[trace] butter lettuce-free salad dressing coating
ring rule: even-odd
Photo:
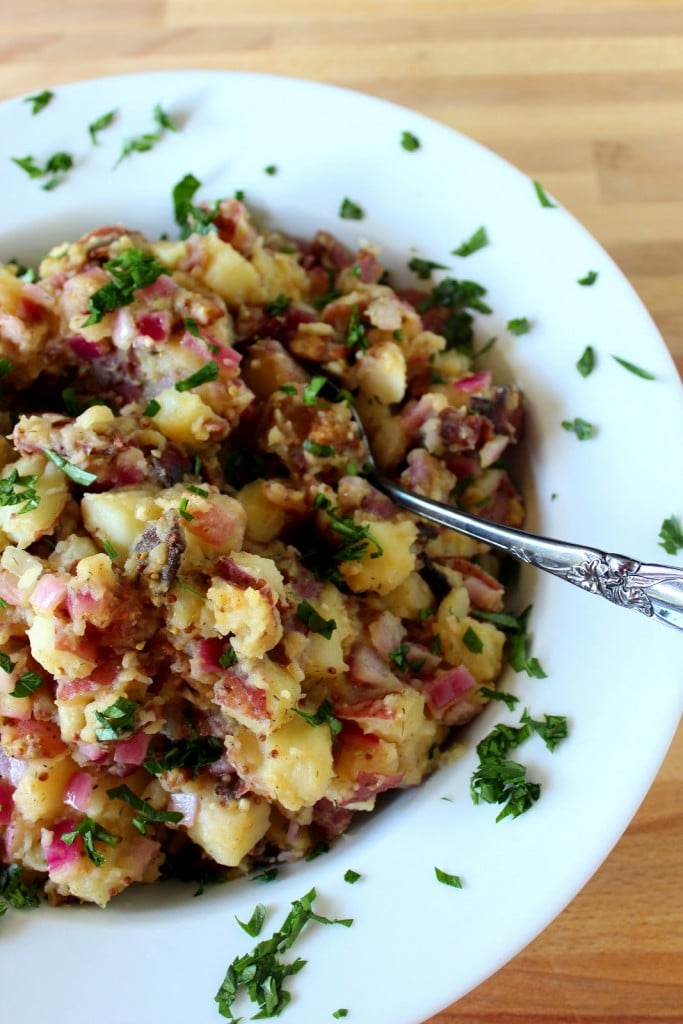
[[[120,226],[106,227],[52,250],[34,276],[13,264],[0,265],[0,357],[3,436],[0,443],[0,859],[43,881],[50,900],[77,899],[103,905],[132,882],[151,882],[180,862],[241,872],[298,858],[339,835],[385,791],[416,785],[435,768],[451,730],[480,712],[501,671],[504,634],[479,614],[502,609],[503,589],[486,546],[426,524],[398,509],[363,476],[365,457],[346,400],[353,392],[381,467],[416,491],[518,526],[524,509],[500,457],[520,436],[523,403],[515,387],[496,386],[453,341],[469,329],[470,315],[441,292],[395,292],[373,248],[352,253],[325,233],[305,243],[257,232],[243,203],[231,198],[215,206],[210,227],[179,241],[154,241]]]

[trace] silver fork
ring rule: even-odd
[[[626,556],[549,538],[493,523],[435,500],[423,497],[390,480],[378,468],[360,416],[354,406],[348,403],[368,453],[368,479],[398,506],[423,518],[476,539],[504,551],[519,560],[546,571],[591,593],[600,595],[618,606],[635,609],[649,617],[654,617],[683,632],[683,569],[678,567],[643,563]]]

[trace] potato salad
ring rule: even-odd
[[[258,229],[242,200],[231,198],[190,208],[183,238],[153,240],[120,225],[106,226],[51,250],[34,271],[11,261],[0,266],[0,863],[39,883],[50,902],[85,901],[103,906],[133,882],[268,870],[325,846],[374,809],[380,793],[418,785],[439,763],[456,728],[476,716],[490,698],[502,669],[505,635],[492,620],[504,605],[498,558],[486,546],[402,512],[374,487],[349,404],[359,410],[380,468],[414,491],[513,526],[522,525],[524,509],[504,459],[522,433],[522,398],[516,386],[496,384],[474,357],[473,314],[479,306],[471,283],[449,279],[399,291],[369,243],[352,252],[324,231],[305,241]]]

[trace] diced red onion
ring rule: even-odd
[[[52,612],[61,604],[65,597],[67,592],[66,582],[53,573],[45,573],[38,582],[31,596],[31,604],[36,611],[45,612]]]
[[[425,683],[423,689],[429,705],[434,711],[439,711],[455,703],[476,687],[476,683],[472,675],[465,666],[461,665],[447,670]]]
[[[195,793],[178,792],[170,794],[168,805],[168,809],[173,812],[181,813],[183,816],[180,822],[178,823],[187,827],[191,827],[195,824],[199,801],[199,795]]]
[[[64,803],[81,812],[85,812],[87,807],[94,783],[93,777],[88,772],[76,772],[69,780],[66,786],[64,794]]]
[[[151,738],[150,733],[138,732],[130,737],[120,740],[116,744],[114,755],[115,763],[139,766],[145,759]]]
[[[14,788],[6,781],[0,779],[0,828],[9,824],[12,814],[14,808],[13,797]]]

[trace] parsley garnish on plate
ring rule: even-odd
[[[583,277],[578,279],[577,283],[582,286],[592,286],[595,282],[599,276],[597,271],[591,270]]]
[[[107,128],[112,125],[117,115],[117,110],[113,109],[100,116],[91,122],[88,126],[88,130],[93,145],[99,145],[98,134]]]
[[[434,261],[418,257],[412,257],[408,263],[408,268],[412,271],[422,280],[426,280],[430,278],[434,270],[449,270],[447,266]]]
[[[266,913],[265,905],[258,903],[247,922],[243,922],[239,918],[234,917],[240,927],[252,938],[258,937],[265,921]]]
[[[549,198],[542,185],[539,180],[533,180],[533,184],[536,195],[541,206],[545,208],[555,208],[557,204]]]
[[[153,110],[153,119],[157,127],[155,131],[144,133],[124,141],[119,157],[114,166],[114,169],[133,152],[146,152],[152,149],[162,138],[166,130],[178,131],[178,127],[157,103]]]
[[[401,139],[401,145],[407,152],[413,152],[420,148],[420,140],[411,132],[406,130],[402,132]]]
[[[219,205],[217,201],[212,202],[206,210],[193,204],[192,199],[202,183],[192,174],[187,174],[174,185],[172,194],[175,218],[180,228],[180,238],[184,239],[195,233],[203,235],[216,230],[215,219],[218,213]]]
[[[591,346],[587,346],[576,364],[576,368],[583,377],[587,377],[593,372],[595,365],[595,354],[594,350]]]
[[[353,923],[351,919],[330,919],[317,914],[312,910],[317,894],[313,887],[305,896],[294,901],[281,927],[269,938],[258,943],[251,952],[237,957],[231,962],[215,997],[220,1015],[234,1024],[239,1020],[233,1013],[234,1002],[242,992],[260,1008],[256,1018],[278,1016],[290,1001],[291,996],[284,986],[286,979],[300,972],[307,961],[299,957],[289,962],[282,961],[281,956],[292,947],[305,926],[312,921],[327,925],[336,924],[348,927]]]
[[[509,332],[516,336],[521,336],[531,331],[531,324],[528,318],[524,317],[517,317],[509,320],[506,325]]]
[[[339,211],[339,217],[343,219],[360,220],[363,218],[364,214],[363,209],[356,203],[347,197],[345,197],[342,202]]]
[[[612,354],[612,358],[620,365],[633,374],[647,380],[654,380],[656,379],[655,375],[650,372],[631,362],[616,355]]]
[[[25,97],[23,102],[31,104],[31,114],[36,115],[39,113],[51,102],[55,95],[53,91],[49,90],[43,90],[41,92]]]
[[[460,876],[447,872],[436,866],[434,868],[436,878],[441,883],[458,889],[462,889],[462,882]]]
[[[563,428],[569,432],[574,433],[580,442],[595,437],[595,428],[591,423],[580,417],[576,417],[571,421],[566,420],[561,423]]]
[[[50,156],[43,167],[37,164],[34,157],[30,155],[23,157],[14,157],[10,159],[32,178],[38,178],[51,175],[47,182],[42,186],[43,190],[50,191],[59,185],[64,179],[66,172],[73,167],[73,157],[68,152],[60,151]]]
[[[466,257],[474,253],[489,244],[489,239],[485,227],[481,226],[467,239],[460,244],[456,249],[452,250],[452,254],[462,257]]]
[[[478,691],[483,696],[491,700],[495,700],[505,703],[509,710],[513,710],[520,698],[508,692],[498,690],[485,686],[481,686]]]
[[[663,521],[660,529],[659,538],[660,538],[659,545],[669,554],[673,555],[677,554],[679,550],[683,549],[683,531],[679,522],[675,516],[671,516]]]

